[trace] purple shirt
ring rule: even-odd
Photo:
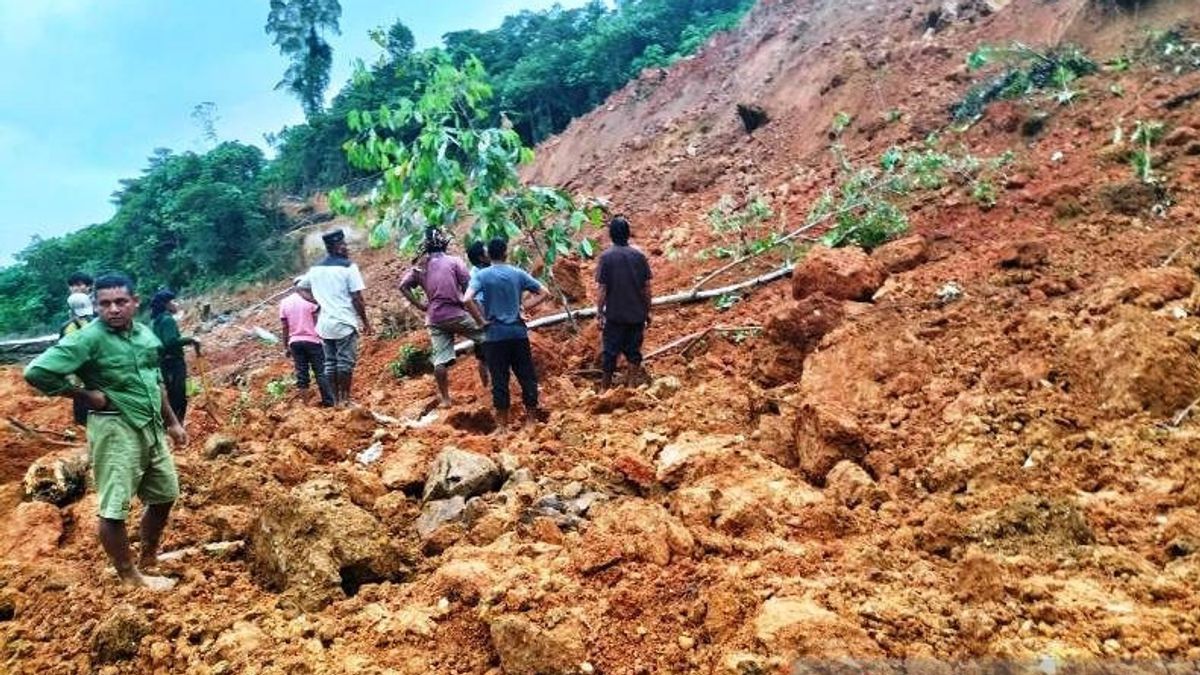
[[[435,325],[469,315],[462,302],[462,297],[470,278],[466,265],[460,258],[439,253],[429,255],[424,271],[419,268],[410,269],[399,284],[402,289],[410,289],[419,286],[423,289],[428,302],[427,325]]]

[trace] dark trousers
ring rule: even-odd
[[[494,408],[501,410],[510,409],[510,397],[509,393],[510,371],[516,376],[522,390],[522,400],[527,411],[538,409],[538,383],[529,340],[525,338],[495,341],[488,341],[483,344],[483,352],[490,376]]]
[[[327,406],[333,404],[333,396],[325,370],[325,362],[323,345],[319,343],[298,341],[289,345],[294,364],[298,389],[307,389],[311,382],[310,370],[315,377],[322,404]]]
[[[644,335],[644,323],[631,324],[606,321],[604,327],[602,335],[602,366],[603,372],[610,374],[615,371],[619,354],[624,354],[629,363],[636,366],[640,366],[642,359],[641,349]]]
[[[162,360],[160,365],[169,404],[177,419],[181,424],[184,420],[187,408],[187,367],[184,358],[167,357]]]

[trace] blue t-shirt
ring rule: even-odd
[[[520,318],[521,300],[524,291],[539,292],[542,287],[540,283],[525,271],[513,266],[501,263],[492,265],[477,272],[468,285],[477,294],[485,294],[488,302],[483,306],[484,316],[488,323],[485,333],[487,341],[495,341],[528,338],[527,330]]]

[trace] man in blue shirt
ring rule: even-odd
[[[490,373],[493,403],[496,413],[499,432],[503,433],[508,428],[510,403],[509,388],[509,370],[516,375],[521,388],[527,426],[534,424],[539,415],[537,378],[523,312],[534,308],[548,297],[546,289],[525,271],[507,264],[507,242],[499,237],[488,242],[488,254],[492,264],[478,272],[470,282],[464,301],[472,316],[485,330],[484,356]],[[482,311],[476,299],[476,295],[486,295],[486,306]],[[529,302],[522,305],[522,296],[526,291],[533,294]]]

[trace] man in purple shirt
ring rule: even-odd
[[[440,404],[444,409],[452,404],[449,392],[448,369],[455,361],[454,345],[456,336],[464,336],[474,342],[481,382],[486,389],[489,383],[488,372],[480,356],[485,333],[469,314],[461,299],[469,281],[469,273],[464,262],[458,257],[445,255],[451,239],[438,229],[429,229],[424,244],[424,269],[419,265],[409,270],[400,283],[400,291],[411,304],[426,313],[426,323],[431,337],[431,355]],[[425,299],[421,300],[413,292],[418,286],[423,290]]]

